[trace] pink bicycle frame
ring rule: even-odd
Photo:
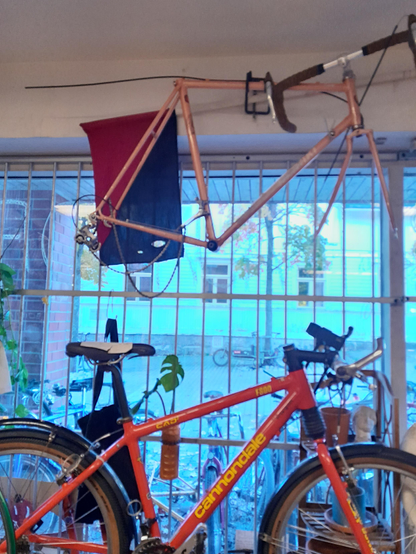
[[[348,129],[354,130],[347,137],[347,152],[326,212],[315,233],[319,233],[335,200],[336,195],[343,180],[351,158],[353,138],[362,135],[366,135],[375,164],[392,229],[396,229],[388,192],[372,131],[362,128],[362,119],[356,96],[355,82],[354,78],[347,78],[341,83],[307,83],[294,86],[288,90],[307,92],[335,92],[345,94],[348,106],[348,115],[278,179],[235,221],[224,231],[220,237],[216,237],[210,211],[207,186],[205,182],[188,95],[189,89],[224,89],[245,90],[246,81],[222,81],[178,79],[175,83],[173,90],[103,198],[98,205],[95,214],[97,220],[109,224],[114,224],[159,236],[164,239],[187,243],[215,250],[219,247],[293,178],[313,161],[331,142]],[[206,240],[202,240],[176,232],[147,226],[143,224],[117,219],[117,211],[150,153],[153,147],[169,119],[178,102],[180,102],[187,135],[199,194],[200,212],[196,217],[204,216],[206,223]],[[133,174],[115,206],[112,215],[103,214],[103,209],[126,172],[135,161],[138,155],[147,142],[149,143]],[[249,89],[253,91],[264,91],[264,82],[249,82]]]

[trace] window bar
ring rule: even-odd
[[[290,195],[291,181],[289,181],[286,186],[286,207],[285,242],[285,259],[284,270],[285,274],[284,283],[284,293],[286,297],[288,293],[288,248],[289,226],[289,199]],[[288,344],[288,302],[286,299],[284,302],[284,344]],[[284,453],[282,456],[279,452],[279,457],[283,458],[283,470],[285,476],[287,473],[287,457]],[[283,439],[286,444],[287,441],[287,426],[285,426],[284,431]],[[290,170],[291,164],[288,160],[287,165],[287,170]],[[287,368],[285,365],[285,373],[287,373]]]
[[[374,166],[374,160],[372,160],[371,167],[371,259],[372,265],[371,269],[372,291],[372,296],[375,297],[375,189]],[[375,305],[374,302],[371,306],[372,314],[372,337],[373,345],[375,338]],[[372,367],[373,371],[375,368],[375,364],[373,361]]]
[[[206,279],[207,269],[207,249],[204,249],[204,254],[203,277],[203,291],[204,295],[207,291],[206,290],[207,281]],[[202,476],[201,470],[202,458],[202,444],[199,447],[199,458],[198,462],[199,482],[201,482]],[[205,345],[205,328],[206,306],[206,300],[205,298],[202,300],[203,304],[203,323],[204,343]],[[204,379],[205,375],[202,375],[201,384],[201,404],[203,401],[203,391],[205,387],[205,383]],[[202,439],[202,428],[203,418],[200,418],[199,423],[199,435]],[[210,184],[208,176],[206,174],[206,181],[208,188],[208,192],[209,194]]]
[[[3,254],[3,246],[4,226],[5,216],[6,196],[8,176],[8,162],[5,162],[4,166],[3,189],[2,201],[1,220],[0,244],[0,252],[2,256]]]
[[[48,329],[50,309],[50,304],[49,302],[51,297],[49,296],[45,305],[44,314],[43,339],[42,352],[42,357],[40,381],[40,399],[39,418],[42,419],[42,402],[47,360],[46,361],[47,343]],[[52,253],[52,242],[54,231],[54,212],[55,198],[56,176],[56,161],[53,165],[53,172],[51,198],[51,213],[49,227],[48,254],[48,258],[46,282],[49,289],[51,285],[51,275]]]
[[[168,526],[168,536],[171,537],[172,531],[172,514],[173,492],[173,480],[169,480],[169,493]],[[179,312],[179,301],[180,303],[179,296],[176,298],[175,322],[174,341],[174,351],[175,355],[178,355],[178,334]],[[179,295],[180,283],[180,272],[181,266],[179,258],[176,274],[176,278],[177,282],[176,290]],[[179,180],[179,187],[180,199],[182,195],[182,172],[180,167]],[[172,395],[172,405],[173,411],[175,411],[176,391],[177,390],[173,390]],[[151,268],[154,269],[154,263]]]
[[[69,386],[70,384],[70,371],[72,360],[68,357],[67,363],[67,367],[66,384],[65,383],[66,391],[65,405],[64,416],[64,426],[67,427],[68,421],[69,400],[70,396]],[[72,273],[72,285],[71,290],[74,291],[75,289],[75,283],[76,259],[77,244],[74,240],[74,255]],[[72,296],[71,301],[70,328],[70,341],[72,337],[73,322],[74,318],[74,306],[75,296]],[[76,198],[78,199],[80,196],[81,168],[81,162],[78,163],[77,179],[77,183]],[[78,224],[79,212],[79,202],[76,202],[75,215],[75,220]]]
[[[342,275],[342,296],[345,300],[346,288],[345,284],[346,262],[346,185],[347,175],[344,175],[342,186],[342,267],[341,271]],[[345,301],[343,299],[342,306],[342,320],[343,332],[346,333],[346,320],[345,305]],[[343,348],[343,354],[345,358],[345,344]]]
[[[97,300],[97,319],[96,323],[95,340],[98,341],[99,325],[101,313],[100,314],[101,308],[101,295],[100,295]],[[101,293],[102,289],[102,265],[97,261],[99,263],[98,272],[98,289]]]
[[[314,163],[314,204],[313,227],[313,231],[314,235],[313,242],[313,295],[316,297],[317,291],[316,290],[316,274],[317,270],[316,263],[316,245],[317,239],[315,231],[319,224],[317,220],[318,213],[317,206],[318,199],[317,196],[317,160]],[[313,321],[316,322],[316,298],[315,299],[312,304],[313,308]],[[314,376],[316,380],[316,364],[314,364]]]
[[[257,238],[258,242],[257,253],[258,257],[257,262],[258,271],[257,276],[257,295],[260,295],[260,271],[261,249],[261,209],[257,213],[258,224],[257,227]],[[254,529],[254,536],[255,538],[257,529],[258,511],[257,494],[256,492],[258,488],[258,467],[259,469],[258,459],[256,459],[254,469],[254,523],[253,521]],[[263,191],[263,162],[260,160],[259,168],[258,191],[259,195],[261,195]],[[255,414],[256,430],[259,426],[259,399],[256,398],[255,403]],[[258,298],[256,302],[257,316],[256,323],[257,333],[259,337],[260,302]],[[256,384],[259,384],[259,364],[256,362]],[[254,537],[253,551],[255,551],[255,539]],[[259,349],[257,344],[257,354]]]
[[[230,297],[229,306],[229,354],[228,377],[228,394],[232,393],[231,392],[232,373],[231,370],[232,348],[232,325],[233,315],[232,311],[233,299]],[[236,174],[236,163],[232,162],[232,186],[231,209],[231,221],[234,222],[235,210],[235,196]],[[229,283],[231,295],[233,291],[233,280],[234,272],[232,271],[233,265],[235,235],[231,236],[230,277]],[[228,537],[229,517],[229,499],[227,495],[225,499],[225,505],[224,509],[225,515],[225,525],[224,527],[225,537]],[[227,408],[227,440],[230,440],[230,418],[231,408]],[[230,447],[226,446],[226,463],[228,466],[230,455]],[[228,543],[226,539],[225,544],[225,554],[228,552]]]
[[[152,316],[153,312],[153,296],[149,300],[149,317],[147,338],[147,342],[150,346],[152,343],[152,326],[153,320]],[[146,386],[146,390],[150,389],[150,363],[151,358],[147,356]],[[143,459],[146,468],[146,462],[148,443],[144,442],[142,447]],[[152,268],[150,280],[150,291],[153,291],[153,276],[154,278],[153,266]],[[145,416],[147,419],[148,411],[148,406],[149,400],[148,397],[145,401]],[[126,306],[126,312],[127,310],[127,304]],[[149,449],[151,446],[149,443]]]
[[[29,220],[31,187],[32,181],[33,163],[29,163],[26,203],[25,219],[23,225],[24,232],[23,237],[23,253],[22,266],[21,289],[25,289],[26,277],[27,245],[28,241]],[[24,298],[20,296],[19,317],[19,328],[17,341],[18,345],[16,363],[16,368],[18,368],[22,350],[22,336],[23,324],[24,302]],[[41,419],[42,413],[43,383],[41,381],[41,391],[39,403],[39,414]],[[16,404],[18,400],[18,395],[19,385],[16,385],[14,393],[14,411],[16,408]]]
[[[204,356],[205,350],[205,331],[206,309],[206,298],[201,298],[202,306],[202,341],[201,348],[202,356]],[[202,291],[204,295],[206,292],[206,284],[207,262],[207,250],[205,247],[203,254],[203,270]],[[202,456],[202,444],[199,444],[198,453],[198,483],[201,484],[202,478],[201,470]],[[204,377],[205,379],[204,365],[201,365],[200,399],[200,403],[203,403],[204,386],[205,384]],[[202,439],[202,425],[203,419],[199,417],[199,439]],[[209,182],[207,179],[206,181],[209,187]],[[198,492],[198,500],[200,496]],[[201,489],[201,486],[198,488]]]

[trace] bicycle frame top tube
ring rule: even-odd
[[[175,82],[173,91],[157,114],[130,157],[97,207],[95,214],[97,220],[153,234],[165,239],[207,247],[210,240],[215,242],[215,249],[220,246],[295,176],[312,162],[330,143],[349,128],[356,129],[362,127],[360,110],[356,97],[354,77],[348,77],[340,83],[303,83],[292,87],[287,90],[306,92],[337,92],[345,94],[348,106],[348,115],[302,157],[264,192],[259,197],[249,208],[218,237],[215,233],[209,206],[208,190],[203,171],[192,116],[188,93],[188,89],[222,89],[245,90],[247,81],[224,81],[179,79]],[[206,223],[206,235],[204,239],[184,235],[180,232],[156,228],[143,224],[117,219],[117,211],[156,142],[178,102],[180,102],[198,190],[199,211],[193,219],[204,216]],[[133,175],[126,186],[111,215],[103,214],[102,210],[130,166],[134,163],[138,164]],[[248,83],[250,91],[264,91],[264,81]],[[141,150],[147,145],[144,155],[137,160]],[[372,155],[378,157],[377,152],[371,149]],[[387,202],[387,189],[383,193]]]

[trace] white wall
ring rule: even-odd
[[[83,137],[83,130],[78,126],[81,122],[155,110],[159,108],[171,88],[172,79],[82,88],[39,90],[25,90],[25,86],[78,83],[130,78],[164,74],[201,76],[211,78],[244,79],[247,71],[252,70],[255,76],[262,77],[269,70],[275,80],[282,79],[295,72],[315,64],[333,59],[337,54],[315,54],[286,56],[236,57],[172,60],[149,60],[114,62],[69,62],[2,64],[0,88],[0,138],[61,137]],[[389,51],[363,106],[366,125],[382,132],[416,130],[416,76],[410,52],[406,46],[398,46]],[[197,135],[263,134],[283,132],[266,117],[253,118],[244,114],[244,93],[240,91],[192,91],[191,96]],[[299,133],[324,132],[345,115],[345,106],[336,100],[322,95],[299,98],[299,93],[289,93],[286,106],[290,119],[297,124]],[[358,85],[368,82],[379,54],[353,62]],[[321,77],[320,80],[335,80],[342,74],[338,68]],[[183,134],[182,122],[179,118],[179,133]]]

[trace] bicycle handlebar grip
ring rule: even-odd
[[[415,66],[416,68],[416,17],[414,14],[410,14],[408,18],[408,43],[413,55]]]
[[[295,133],[297,129],[296,125],[290,122],[287,116],[284,106],[284,99],[283,92],[288,89],[299,84],[304,81],[312,78],[325,72],[323,64],[319,64],[295,74],[277,83],[274,83],[269,72],[266,74],[265,81],[271,82],[272,86],[272,99],[277,119],[282,129],[290,133]]]
[[[378,51],[383,50],[392,46],[409,41],[409,29],[400,33],[395,34],[373,42],[361,48],[364,56],[370,55]]]

